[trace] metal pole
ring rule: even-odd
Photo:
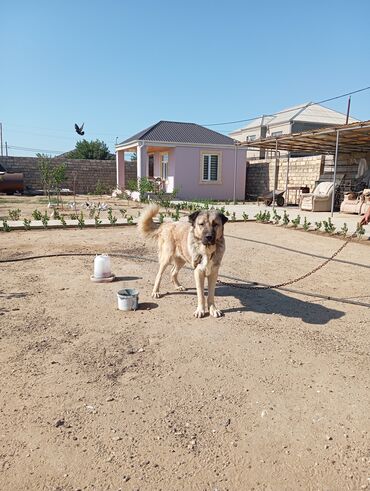
[[[274,173],[273,192],[272,201],[272,205],[275,206],[275,190],[277,178],[277,164],[278,146],[278,142],[276,138],[275,153],[275,164]]]
[[[331,217],[333,217],[334,206],[335,200],[335,192],[336,178],[337,166],[338,154],[339,134],[339,130],[337,130],[336,135],[336,147],[335,152],[334,167],[333,186],[332,196],[331,211]]]
[[[236,183],[237,165],[237,146],[235,143],[234,150],[234,174],[233,193],[233,203],[236,204]]]
[[[3,140],[2,127],[2,123],[0,123],[0,139],[1,153],[2,158],[3,156]]]
[[[6,141],[5,142],[5,154],[7,158],[8,156],[8,145]]]
[[[288,186],[289,176],[290,158],[290,152],[288,152],[287,161],[286,181],[285,192],[286,206],[288,203]]]
[[[351,95],[348,100],[347,112],[346,119],[346,123],[344,124],[348,124],[349,116],[350,112],[351,100]]]

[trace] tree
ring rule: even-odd
[[[48,197],[48,201],[50,202],[50,196],[52,187],[54,183],[54,175],[51,162],[52,162],[51,156],[41,153],[37,153],[38,161],[38,167],[41,175],[41,179],[45,195]]]
[[[61,187],[62,183],[66,180],[66,164],[58,164],[53,170],[53,175],[57,192],[57,204],[59,205],[61,200],[60,199]]]
[[[67,158],[79,159],[104,160],[111,159],[111,155],[109,151],[108,147],[105,142],[101,141],[98,139],[90,141],[84,139],[77,142],[74,150],[73,150],[67,154]]]

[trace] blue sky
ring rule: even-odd
[[[85,123],[85,139],[103,139],[113,151],[117,136],[119,142],[160,119],[195,122],[205,124],[237,120],[270,113],[308,101],[318,101],[370,85],[370,38],[369,34],[370,4],[368,0],[275,1],[251,2],[245,0],[232,2],[200,0],[175,1],[61,0],[3,0],[1,8],[2,24],[0,32],[1,57],[0,96],[0,120],[3,124],[3,135],[9,146],[9,155],[34,155],[36,150],[24,151],[10,147],[30,148],[46,151],[66,151],[74,148],[79,136],[74,132],[74,123]],[[370,119],[370,90],[353,96],[351,115],[360,119]],[[346,112],[347,99],[325,104],[331,108]],[[243,125],[236,124],[214,127],[225,133]]]

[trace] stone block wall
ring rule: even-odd
[[[116,160],[83,160],[60,158],[51,158],[52,165],[56,166],[65,162],[67,168],[66,173],[67,177],[66,181],[61,187],[68,188],[73,191],[73,172],[77,171],[76,190],[76,194],[82,194],[93,193],[99,180],[105,189],[110,192],[116,187]],[[38,168],[38,158],[34,157],[0,157],[0,165],[10,172],[20,172],[24,174],[25,189],[38,190],[42,189],[42,185],[40,172]],[[130,162],[126,162],[126,184],[129,179],[136,178],[136,166]]]
[[[311,192],[315,188],[315,183],[323,172],[325,156],[316,156],[290,158],[289,171],[288,186],[308,186]],[[255,197],[270,191],[274,188],[275,168],[275,159],[258,161],[251,161],[248,166],[246,186],[246,193],[247,197]],[[288,158],[279,158],[277,170],[277,176],[275,188],[279,190],[285,190],[286,186],[286,181]]]

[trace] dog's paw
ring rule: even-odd
[[[157,291],[153,291],[151,295],[153,299],[154,298],[160,298],[161,296],[161,294]]]
[[[176,289],[176,291],[186,291],[186,288],[184,286],[180,285],[174,289]]]
[[[210,316],[212,316],[218,318],[218,317],[222,317],[223,315],[222,311],[218,310],[214,305],[210,305],[209,310]]]
[[[201,318],[205,316],[205,310],[203,308],[199,307],[197,307],[197,308],[193,315],[197,318]]]

